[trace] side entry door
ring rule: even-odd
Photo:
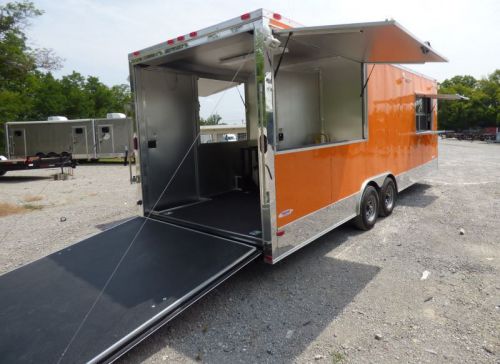
[[[12,134],[12,157],[15,158],[23,158],[27,157],[27,153],[26,134],[25,129],[13,129]]]
[[[98,152],[102,154],[109,154],[114,153],[114,142],[113,129],[113,125],[97,125],[97,130],[99,150]]]
[[[72,126],[72,154],[76,156],[77,155],[83,155],[88,156],[87,128],[83,125],[78,126]]]

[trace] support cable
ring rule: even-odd
[[[147,215],[128,246],[125,250],[115,267],[94,301],[87,312],[60,356],[56,364],[60,364],[86,322],[107,288],[135,242],[142,231],[145,225],[150,219],[151,214],[153,213],[157,205],[162,199],[174,179],[193,148],[200,137],[201,131],[199,131],[173,173],[169,180],[165,186],[151,209]],[[227,90],[226,89],[222,95],[221,95],[212,112],[211,115],[213,115],[225,94]],[[231,81],[233,83],[246,61],[242,63],[236,71]]]

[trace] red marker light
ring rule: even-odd
[[[192,38],[196,37],[197,36],[197,32],[192,32],[188,34],[190,35],[189,36]]]
[[[167,41],[168,46],[169,45],[173,45],[175,41],[174,39],[171,39]]]
[[[240,16],[241,20],[246,20],[250,19],[250,13],[246,13]]]
[[[276,233],[277,236],[280,237],[284,235],[285,233],[285,231],[283,230],[278,230]]]
[[[282,18],[281,14],[277,13],[274,13],[273,16],[273,18],[277,20],[281,20]]]
[[[185,39],[185,37],[183,36],[178,36],[177,39],[179,41],[184,41]]]
[[[133,51],[133,56],[139,56],[140,54],[140,52],[139,51],[135,51],[134,53]]]

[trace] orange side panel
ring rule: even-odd
[[[387,172],[397,175],[416,167],[437,157],[437,135],[420,135],[416,133],[416,126],[414,105],[416,92],[437,92],[435,82],[396,67],[388,65],[376,65],[368,84],[368,139],[350,144],[279,154],[275,156],[276,195],[278,228],[295,220],[360,191],[361,185],[365,180]],[[435,131],[437,123],[435,110],[433,126]],[[373,65],[368,65],[369,72]]]
[[[330,149],[319,149],[305,153],[293,153],[280,155],[280,164],[283,168],[276,172],[276,184],[279,185],[279,197],[282,202],[281,209],[278,208],[278,214],[287,215],[279,218],[280,222],[285,222],[292,221],[294,216],[303,216],[331,203],[332,199],[331,192],[331,178]],[[289,169],[285,166],[294,166]],[[294,181],[291,183],[286,183],[286,181]],[[287,210],[288,214],[283,213]]]

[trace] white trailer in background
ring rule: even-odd
[[[247,139],[247,130],[246,125],[230,125],[204,125],[200,126],[200,143],[211,143],[231,141],[238,141]]]
[[[67,120],[63,117],[49,117],[47,121],[25,121],[9,122],[5,123],[6,152],[8,159],[25,158],[32,156],[49,157],[59,155],[71,154],[74,159],[86,160],[123,157],[126,151],[132,150],[133,126],[133,121],[122,114],[112,113],[105,118]]]

